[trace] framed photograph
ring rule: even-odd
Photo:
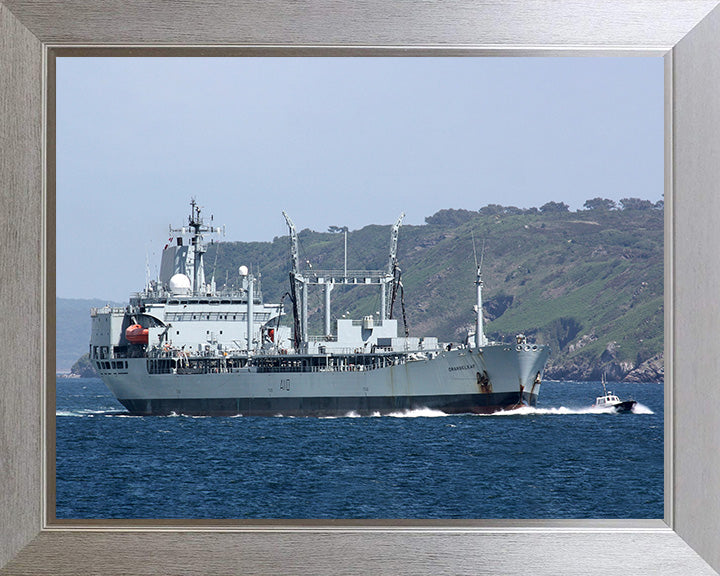
[[[155,558],[157,571],[332,573],[348,571],[392,573],[522,572],[533,557],[537,573],[580,572],[653,574],[687,572],[712,575],[720,563],[714,539],[718,531],[719,503],[702,496],[720,491],[720,457],[714,449],[718,422],[712,408],[720,393],[706,385],[713,376],[712,337],[720,312],[711,298],[719,273],[711,267],[715,210],[720,210],[713,191],[719,168],[711,161],[720,113],[715,95],[720,82],[716,60],[720,15],[714,2],[669,2],[660,7],[630,2],[599,8],[589,4],[576,13],[555,5],[469,4],[452,7],[410,3],[399,10],[407,17],[415,9],[412,24],[380,5],[313,4],[314,11],[298,12],[280,3],[261,7],[173,7],[154,5],[150,20],[145,7],[107,5],[105,12],[74,6],[36,8],[32,2],[8,1],[0,4],[0,30],[4,46],[3,75],[14,79],[0,87],[3,108],[2,137],[9,145],[0,176],[4,189],[3,237],[4,255],[3,309],[7,362],[0,455],[7,464],[0,472],[3,486],[0,564],[11,572],[77,573],[91,562],[98,571],[127,574],[147,570],[147,557]],[[99,521],[60,526],[50,516],[54,447],[44,440],[53,435],[53,416],[45,412],[46,388],[54,357],[54,296],[48,288],[54,280],[54,128],[46,112],[54,103],[53,69],[56,56],[65,49],[100,56],[106,44],[148,51],[147,44],[159,45],[157,54],[221,55],[223,48],[291,55],[441,55],[663,55],[666,69],[665,309],[666,407],[665,521],[472,521],[411,523],[400,521],[379,523],[311,521],[302,524],[139,521],[113,525]],[[607,565],[607,548],[615,549],[625,562]],[[29,326],[24,334],[17,333],[16,326]],[[158,549],[172,552],[158,558]],[[173,27],[155,26],[171,20]]]
[[[663,405],[664,63],[662,57],[262,57],[66,57],[56,49],[55,69],[56,183],[56,451],[55,514],[58,521],[85,519],[390,519],[663,518]],[[93,216],[76,225],[84,206],[93,206]],[[619,409],[633,416],[608,419]]]

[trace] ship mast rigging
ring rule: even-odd
[[[207,250],[203,240],[203,233],[218,234],[224,234],[224,227],[219,227],[205,226],[201,214],[201,208],[197,204],[195,198],[191,198],[191,213],[188,218],[188,230],[184,227],[180,228],[174,228],[170,227],[170,233],[183,235],[189,231],[191,235],[191,245],[193,249],[193,267],[192,292],[196,295],[201,293],[205,288],[203,257]]]
[[[290,298],[293,303],[294,325],[294,344],[297,350],[308,345],[308,286],[313,285],[323,285],[325,292],[325,336],[330,338],[330,294],[335,284],[379,286],[381,291],[380,320],[391,319],[393,306],[399,287],[403,299],[400,271],[397,261],[397,248],[399,229],[405,214],[401,214],[391,229],[390,248],[387,268],[383,270],[347,270],[347,264],[345,260],[343,270],[321,270],[309,269],[301,271],[296,227],[287,213],[282,211],[289,230],[291,262],[290,279]],[[403,300],[403,318],[406,336],[408,332]],[[391,297],[387,298],[389,289]]]

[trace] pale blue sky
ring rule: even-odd
[[[268,240],[287,233],[281,211],[288,211],[298,227],[325,231],[330,224],[357,229],[372,223],[390,224],[404,210],[407,224],[418,224],[443,207],[475,210],[490,203],[528,207],[561,200],[575,210],[591,197],[661,199],[663,191],[663,58],[449,58],[58,58],[57,63],[57,295],[61,297],[103,298],[121,301],[144,285],[146,252],[155,271],[170,225],[184,225],[191,195],[228,230],[225,240]]]

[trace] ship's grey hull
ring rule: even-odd
[[[430,396],[340,397],[251,398],[219,398],[123,400],[123,405],[134,415],[168,415],[172,414],[230,416],[238,415],[249,416],[312,416],[319,417],[356,415],[361,416],[384,415],[423,409],[438,410],[448,414],[461,414],[466,413],[487,414],[521,405],[520,393],[502,393],[498,394],[437,395]],[[523,393],[522,403],[534,406],[537,400],[537,394]]]
[[[145,359],[129,359],[127,372],[102,374],[104,381],[122,404],[134,415],[167,415],[171,413],[193,415],[294,416],[329,416],[386,414],[425,408],[450,413],[490,413],[514,407],[522,403],[534,405],[537,401],[542,373],[548,353],[545,347],[524,347],[520,350],[508,345],[494,345],[483,348],[481,352],[465,349],[440,352],[434,359],[412,360],[402,364],[367,371],[259,372],[252,368],[226,373],[194,374],[148,374]]]

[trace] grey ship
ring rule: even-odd
[[[397,319],[391,318],[396,295],[402,289],[396,255],[401,216],[392,228],[388,265],[385,270],[371,271],[300,269],[296,228],[283,211],[289,230],[291,256],[290,295],[293,311],[293,328],[280,325],[284,305],[264,303],[258,279],[242,265],[236,288],[217,289],[213,278],[206,283],[203,262],[206,247],[203,237],[225,231],[205,224],[199,207],[193,199],[187,227],[169,229],[176,239],[164,248],[158,280],[148,281],[143,291],[132,295],[127,306],[91,309],[90,357],[105,384],[132,415],[185,415],[308,416],[379,415],[427,408],[448,413],[490,413],[525,405],[536,405],[549,348],[531,343],[520,333],[512,343],[489,342],[483,333],[481,265],[477,267],[475,325],[464,345],[441,344],[437,338],[399,335]],[[381,309],[377,316],[366,316],[358,320],[337,318],[334,334],[331,330],[331,291],[337,285],[362,285],[380,291]],[[308,335],[308,293],[311,288],[324,290],[324,335]]]

